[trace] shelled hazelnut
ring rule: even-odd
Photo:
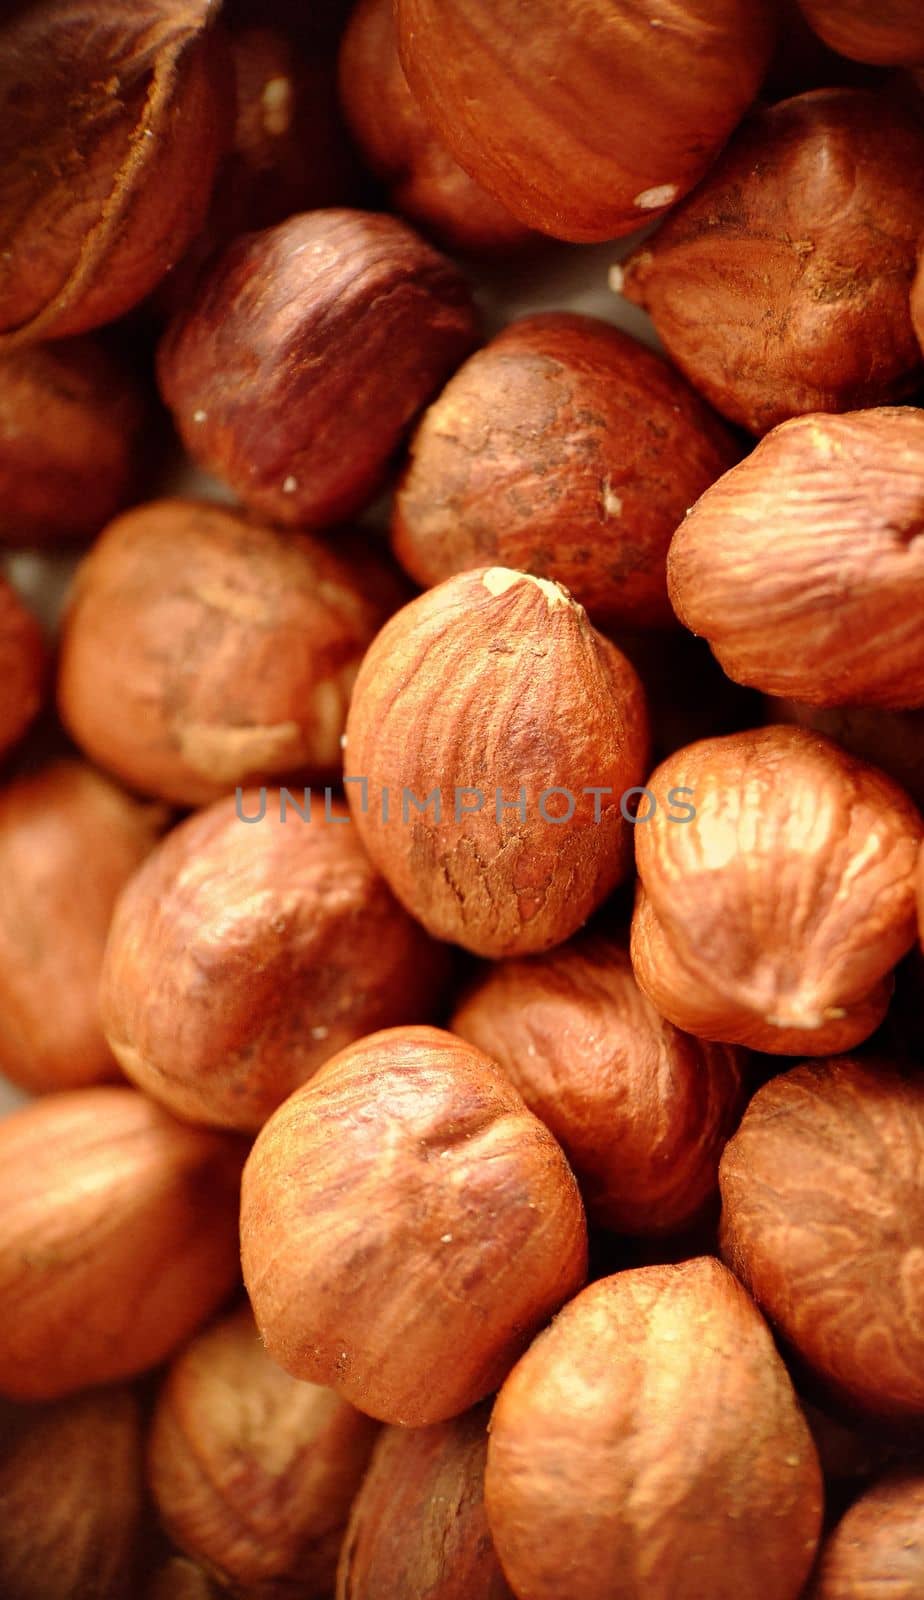
[[[846,57],[886,66],[911,66],[924,64],[924,15],[917,0],[880,0],[872,7],[864,0],[799,0],[802,10],[813,28],[831,48]]]
[[[858,89],[839,88],[808,93],[756,112],[731,142],[697,190],[612,276],[613,286],[650,313],[667,352],[696,387],[722,414],[759,435],[796,414],[839,412],[905,399],[922,380],[921,352],[911,322],[908,300],[924,218],[924,124],[896,98]]]
[[[12,586],[0,575],[0,760],[17,743],[41,708],[46,672],[45,649],[40,625]]]
[[[282,1101],[340,1049],[378,1028],[437,1017],[448,974],[448,951],[434,943],[399,906],[363,851],[343,804],[266,790],[218,802],[177,827],[125,888],[113,919],[100,986],[100,1017],[112,1050],[129,1078],[178,1115],[195,1121],[255,1132]]]
[[[751,1594],[763,1600],[797,1600],[811,1567],[821,1526],[822,1481],[811,1435],[769,1331],[752,1302],[719,1262],[705,1257],[675,1265],[633,1269],[596,1282],[569,1304],[522,1358],[501,1389],[492,1415],[485,1492],[489,1523],[502,1565],[516,1593],[534,1600],[597,1600],[608,1591],[626,1600],[732,1600]]]
[[[415,1427],[456,1417],[495,1389],[532,1336],[584,1281],[587,1263],[585,1218],[575,1182],[558,1145],[490,1059],[456,1037],[429,1027],[382,1031],[341,1052],[276,1112],[257,1137],[244,1170],[240,1229],[244,1279],[269,1354],[295,1376],[330,1385],[359,1408],[384,1421]]]
[[[884,712],[880,709],[849,707],[824,708],[768,697],[765,703],[766,718],[769,723],[792,723],[827,736],[853,755],[880,768],[905,789],[920,810],[924,810],[924,707],[915,710]]]
[[[563,312],[527,316],[512,323],[464,364],[424,415],[411,441],[410,460],[395,501],[392,538],[398,559],[415,580],[427,587],[463,570],[494,563],[559,581],[567,587],[599,627],[671,625],[675,619],[666,595],[665,560],[670,538],[686,510],[740,455],[735,440],[676,372],[646,347],[600,319]]]
[[[924,1591],[924,1473],[920,1471],[894,1472],[870,1487],[848,1510],[825,1544],[809,1600],[876,1600],[876,1596],[892,1596],[896,1600],[913,1600]]]
[[[476,343],[477,326],[468,286],[455,266],[394,216],[331,208],[295,216],[273,228],[236,240],[203,275],[188,307],[169,327],[157,355],[161,390],[191,457],[224,480],[254,513],[287,526],[324,527],[360,511],[384,484],[393,458],[416,415]]]

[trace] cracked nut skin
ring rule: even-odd
[[[338,1573],[337,1600],[514,1600],[494,1551],[483,1502],[490,1404],[484,1404],[453,1420],[422,1429],[385,1428],[377,1443],[366,1478],[353,1506]]]
[[[516,1593],[534,1600],[601,1600],[736,1600],[743,1594],[774,1600],[797,1600],[811,1567],[821,1526],[822,1479],[812,1438],[769,1330],[744,1290],[718,1261],[706,1258],[628,1270],[594,1283],[567,1306],[518,1363],[500,1391],[491,1421],[485,1494],[489,1523],[504,1570]]]
[[[295,1376],[331,1386],[368,1415],[405,1426],[422,1426],[457,1416],[495,1390],[538,1328],[584,1283],[587,1266],[586,1224],[577,1185],[556,1142],[489,1058],[449,1033],[418,1026],[382,1031],[341,1052],[276,1112],[257,1137],[243,1174],[241,1221],[243,1276],[269,1354]]]
[[[188,451],[198,463],[224,480],[251,511],[283,526],[327,527],[361,510],[384,485],[392,460],[417,414],[477,342],[477,322],[468,286],[456,267],[395,217],[345,209],[326,209],[295,216],[275,227],[237,239],[202,277],[188,307],[169,327],[157,353],[160,388]]]
[[[874,1484],[850,1507],[826,1542],[808,1600],[915,1600],[924,1593],[924,1474],[910,1470],[894,1472]]]
[[[885,1014],[891,989],[890,971],[914,941],[914,872],[923,823],[916,808],[898,784],[821,736],[788,725],[700,741],[666,759],[648,782],[656,793],[686,788],[697,813],[691,822],[674,824],[659,815],[635,830],[639,880],[630,950],[637,981],[659,1012],[685,1031],[774,1054],[831,1054],[851,1048],[873,1032]]]
[[[924,65],[924,15],[917,0],[878,0],[874,7],[865,0],[799,0],[800,7],[814,30],[830,48],[849,59],[885,66],[907,66]]]
[[[46,656],[42,630],[37,620],[20,598],[14,587],[0,575],[0,760],[19,742],[41,708],[46,678]]]
[[[425,414],[412,438],[409,463],[395,500],[392,534],[396,556],[415,580],[427,587],[465,569],[496,564],[561,581],[587,610],[597,627],[671,626],[675,619],[666,595],[665,562],[670,538],[688,508],[741,454],[731,435],[680,376],[645,346],[600,319],[558,312],[522,317],[468,360]]]
[[[557,584],[500,568],[461,573],[411,602],[387,623],[362,661],[347,723],[346,774],[366,778],[366,785],[347,782],[348,798],[363,843],[398,898],[432,934],[488,957],[536,952],[561,942],[580,926],[626,874],[631,852],[630,826],[620,809],[622,796],[643,779],[648,749],[647,711],[640,681],[625,656],[592,628],[583,609]],[[435,789],[439,793],[440,815],[419,809]],[[609,789],[607,796],[584,792],[591,787]],[[509,805],[499,813],[498,792]]]
[[[908,299],[924,217],[924,125],[894,100],[857,88],[813,91],[754,113],[695,192],[617,272],[623,294],[649,312],[669,355],[706,399],[727,417],[759,435],[797,414],[847,411],[905,399],[921,382],[921,354],[911,322]]]
[[[7,245],[0,266],[0,347],[79,333],[115,319],[138,303],[180,258],[204,221],[217,168],[230,140],[233,110],[225,48],[211,27],[217,8],[206,0],[40,0],[37,4],[15,8],[0,29],[0,207]]]
[[[721,1160],[722,1254],[781,1334],[836,1395],[879,1417],[924,1418],[924,1076],[902,1072],[884,1060],[843,1058],[804,1063],[766,1083],[755,1095]]]
[[[329,1058],[367,1033],[395,1024],[427,1020],[438,1014],[448,976],[449,956],[401,908],[362,850],[344,807],[313,796],[309,823],[288,806],[283,821],[280,794],[273,790],[220,801],[176,827],[124,891],[113,918],[100,985],[99,1011],[104,1030],[123,1071],[137,1086],[187,1120],[253,1132]]]
[[[705,637],[726,674],[736,682],[811,705],[915,708],[924,703],[924,410],[908,406],[796,418],[775,428],[746,459],[708,489],[676,531],[667,560],[668,587],[676,615],[693,633]]]
[[[756,94],[773,49],[771,8],[750,0],[533,0],[527,11],[517,0],[397,0],[395,14],[402,65],[426,118],[463,168],[525,224],[563,239],[586,242],[632,233],[697,183]]]
[[[6,1312],[0,1331],[0,1394],[23,1400],[55,1399],[77,1390],[130,1377],[154,1367],[185,1342],[225,1299],[238,1277],[237,1205],[244,1146],[229,1136],[181,1124],[130,1087],[98,1086],[63,1092],[25,1106],[0,1121],[0,1292]]]
[[[351,1504],[360,1486],[375,1440],[378,1426],[329,1390],[293,1378],[268,1357],[246,1305],[201,1333],[176,1357],[161,1388],[154,1411],[148,1450],[148,1481],[161,1519],[174,1544],[233,1590],[264,1600],[329,1600]]]
[[[340,746],[349,698],[362,655],[384,621],[407,596],[402,579],[372,548],[344,540],[337,552],[307,535],[279,532],[212,503],[165,499],[134,509],[112,523],[79,565],[63,624],[58,679],[58,706],[67,729],[88,756],[133,788],[182,805],[203,805],[249,782],[329,778],[340,772]]]

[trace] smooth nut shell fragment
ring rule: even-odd
[[[829,46],[840,54],[859,61],[888,66],[924,64],[924,17],[918,0],[876,0],[873,6],[866,0],[798,0],[802,10],[816,32]]]
[[[40,709],[45,677],[45,651],[42,632],[38,621],[20,599],[13,586],[0,575],[0,759],[20,740]]]
[[[823,1550],[815,1582],[809,1593],[809,1600],[916,1600],[924,1591],[924,1474],[909,1471],[894,1473],[876,1483],[851,1506],[829,1538]]]

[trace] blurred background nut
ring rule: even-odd
[[[904,788],[920,809],[924,811],[924,707],[915,710],[884,712],[877,708],[847,707],[824,708],[768,697],[765,703],[766,720],[771,723],[789,722],[824,734],[855,756],[880,768]]]
[[[871,6],[867,0],[799,0],[802,10],[813,28],[829,46],[844,56],[866,62],[892,66],[924,64],[924,17],[918,0],[878,0]]]
[[[809,1592],[809,1600],[875,1600],[884,1595],[896,1600],[914,1600],[924,1592],[924,1471],[906,1471],[888,1475],[865,1492],[845,1514],[824,1547],[815,1581]]]
[[[924,351],[924,251],[919,258],[918,268],[912,289],[911,311],[914,328],[921,346]]]
[[[17,743],[41,708],[46,671],[45,649],[41,627],[12,586],[0,575],[0,760]]]
[[[218,1588],[197,1564],[183,1557],[170,1556],[154,1570],[149,1586],[144,1590],[145,1600],[219,1600],[219,1595],[228,1593]]]

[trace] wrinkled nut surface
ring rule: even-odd
[[[914,391],[921,379],[921,354],[910,319],[909,295],[924,218],[924,125],[896,100],[856,88],[814,91],[757,112],[744,125],[694,194],[613,275],[614,286],[649,311],[667,351],[698,390],[724,415],[759,435],[796,414],[839,412],[901,400]]]
[[[801,8],[813,28],[830,47],[842,55],[860,61],[889,66],[924,64],[924,15],[917,0],[879,0],[871,7],[866,0],[798,0]]]
[[[677,1026],[702,1037],[742,1044],[773,1054],[827,1054],[850,1048],[871,1034],[885,1013],[890,992],[889,973],[914,940],[914,877],[922,824],[918,811],[896,783],[821,736],[793,727],[775,726],[698,742],[668,758],[648,781],[655,794],[680,789],[697,811],[694,820],[674,824],[661,814],[635,829],[639,881],[632,927],[631,955],[637,980],[656,1008]]]
[[[185,805],[204,804],[248,782],[332,777],[340,768],[340,742],[352,687],[362,655],[386,618],[407,597],[400,580],[372,548],[342,555],[310,537],[256,525],[233,511],[205,502],[165,500],[134,509],[112,523],[78,567],[63,624],[58,679],[58,705],[64,724],[85,753],[133,788]]]
[[[122,894],[111,929],[100,987],[100,1018],[115,1056],[136,1085],[186,1119],[255,1132],[282,1101],[339,1050],[377,1028],[436,1017],[448,973],[448,952],[433,943],[398,904],[362,850],[345,808],[313,795],[309,822],[273,789],[219,802],[175,828]]]
[[[46,672],[45,648],[41,628],[37,620],[22,601],[13,586],[0,575],[0,759],[22,738],[41,706]]]
[[[393,545],[400,562],[421,585],[430,586],[462,570],[494,563],[560,581],[588,611],[596,626],[673,624],[665,586],[665,558],[671,536],[689,506],[739,458],[737,443],[679,375],[643,345],[599,319],[557,311],[516,320],[466,362],[425,414],[412,439],[410,460],[394,504]]]
[[[416,1427],[456,1416],[495,1390],[531,1337],[585,1280],[586,1224],[576,1184],[557,1143],[487,1056],[449,1034],[433,1028],[401,1028],[378,1033],[340,1053],[279,1109],[257,1137],[243,1174],[241,1226],[244,1277],[261,1335],[271,1355],[296,1376],[330,1385],[361,1409],[385,1421]]]
[[[821,1525],[822,1483],[814,1444],[769,1331],[752,1302],[721,1264],[706,1257],[682,1263],[624,1271],[593,1284],[567,1306],[518,1363],[502,1388],[492,1415],[486,1483],[488,1517],[498,1554],[515,1592],[532,1600],[598,1600],[604,1594],[629,1600],[729,1600],[752,1594],[764,1600],[797,1600],[810,1570]]]
[[[249,1308],[245,1306],[196,1337],[172,1363],[155,1406],[148,1451],[149,1484],[162,1520],[174,1543],[229,1585],[268,1599],[297,1594],[301,1600],[328,1600],[351,1504],[361,1482],[376,1437],[376,1425],[330,1391],[292,1378],[272,1361],[260,1343]]]
[[[897,406],[833,416],[813,415],[786,422],[762,440],[750,455],[705,493],[676,531],[668,558],[668,587],[675,612],[688,628],[707,639],[725,672],[735,681],[778,695],[821,706],[855,704],[896,709],[924,704],[924,410]]]
[[[466,994],[451,1020],[452,1030],[496,1060],[529,1106],[559,1141],[578,1181],[591,1222],[626,1234],[657,1234],[691,1225],[717,1188],[718,1159],[743,1105],[742,1054],[730,1046],[702,1043],[665,1022],[636,985],[626,947],[615,938],[588,934],[544,956],[499,963]]]
[[[591,627],[585,612],[558,584],[500,568],[461,573],[411,602],[386,624],[363,660],[346,724],[345,775],[366,778],[366,784],[347,783],[351,811],[365,847],[398,898],[431,933],[489,958],[544,950],[573,933],[626,874],[631,848],[630,825],[620,808],[624,793],[642,781],[648,749],[647,714],[641,684],[625,656]]]
[[[181,1124],[129,1087],[90,1087],[52,1095],[0,1120],[0,1292],[6,1313],[0,1327],[0,1393],[26,1400],[49,1399],[148,1370],[173,1352],[217,1308],[233,1286],[238,1274],[237,1195],[243,1151],[237,1139]]]
[[[874,1414],[902,1418],[924,1414],[924,1077],[899,1072],[884,1060],[835,1059],[804,1064],[770,1081],[756,1093],[723,1156],[720,1168],[723,1255],[785,1338],[835,1390]]]
[[[117,895],[153,847],[167,820],[166,811],[126,796],[87,765],[62,760],[33,775],[20,776],[0,792],[0,1073],[31,1092],[73,1088],[119,1075],[116,1063],[105,1041],[97,1015],[97,993],[106,939]]]
[[[756,94],[772,50],[771,11],[758,0],[683,0],[678,4],[600,0],[534,0],[527,11],[515,0],[397,0],[395,13],[401,59],[411,87],[427,119],[464,169],[525,223],[560,238],[581,241],[602,240],[633,232],[694,187]]]
[[[285,526],[324,527],[360,511],[384,483],[392,459],[413,420],[476,342],[476,320],[468,287],[457,269],[396,217],[331,208],[296,216],[273,228],[236,240],[204,275],[188,307],[169,328],[157,356],[161,390],[188,451],[196,461],[226,481],[249,509]]]
[[[892,1600],[916,1600],[924,1591],[924,1474],[907,1472],[891,1474],[868,1489],[847,1511],[825,1545],[809,1600],[879,1600],[887,1595]]]
[[[0,260],[0,345],[61,337],[110,322],[139,302],[178,260],[204,220],[217,167],[230,138],[233,111],[226,55],[210,26],[217,9],[209,0],[108,0],[39,0],[38,4],[15,8],[0,29],[0,214],[6,247]]]

